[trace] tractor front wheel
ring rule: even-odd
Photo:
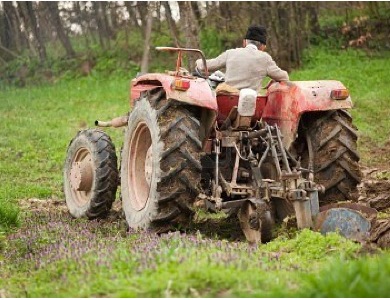
[[[109,136],[102,131],[97,129],[81,130],[74,139],[70,143],[67,152],[64,169],[64,190],[66,201],[69,211],[72,216],[77,218],[84,217],[92,218],[105,217],[108,213],[115,198],[118,182],[117,159],[114,146]]]

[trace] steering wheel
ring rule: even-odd
[[[195,68],[195,69],[193,73],[194,76],[199,77],[205,79],[207,79],[206,75],[199,69],[196,67]]]

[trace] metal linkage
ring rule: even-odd
[[[277,179],[273,180],[264,178],[261,176],[254,176],[260,189],[261,198],[267,201],[272,201],[273,198],[281,198],[292,202],[296,215],[299,228],[308,228],[313,227],[313,218],[318,212],[318,187],[312,181],[308,181],[303,178],[301,172],[295,169],[300,166],[296,160],[292,160],[290,165],[289,159],[290,155],[283,145],[282,139],[282,135],[277,125],[271,126],[264,123],[264,128],[267,132],[266,136],[260,137],[266,145],[266,148],[262,155],[257,168],[252,165],[252,173],[258,172],[263,163],[267,157],[271,156],[275,168],[277,172]],[[293,170],[291,166],[295,167]]]

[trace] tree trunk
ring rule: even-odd
[[[136,12],[136,7],[132,5],[133,4],[129,1],[126,1],[124,2],[127,10],[129,14],[129,18],[132,26],[133,26],[139,30],[140,30],[140,24],[139,26]]]
[[[199,27],[201,27],[201,13],[199,7],[199,3],[196,1],[190,1],[192,10],[197,24],[195,24]]]
[[[89,19],[87,14],[84,15],[79,2],[77,1],[75,1],[75,12],[77,16],[77,21],[82,31],[82,35],[84,36],[85,40],[85,45],[88,51],[90,48],[90,43],[89,36],[92,35],[92,31],[90,30]],[[84,26],[83,21],[86,23],[86,26]]]
[[[175,21],[172,16],[171,9],[169,3],[169,1],[162,1],[163,6],[165,11],[165,14],[168,24],[171,34],[173,41],[176,47],[180,47],[179,35]]]
[[[63,46],[66,51],[68,57],[73,57],[75,56],[75,52],[67,35],[64,30],[63,25],[62,27],[60,16],[59,17],[58,2],[56,1],[47,1],[49,2],[44,2],[47,6],[49,10],[50,20],[55,29],[59,39]]]
[[[308,5],[309,17],[309,21],[311,32],[316,35],[318,35],[320,32],[320,26],[318,16],[318,10],[319,10],[317,2],[309,2],[305,5]]]
[[[20,4],[22,13],[23,13],[25,22],[30,30],[34,38],[35,42],[36,49],[37,49],[40,61],[42,64],[46,59],[47,57],[45,45],[42,37],[37,18],[36,17],[33,6],[33,2],[25,1],[21,1],[17,3]]]
[[[250,9],[251,20],[251,24],[261,24],[267,26],[267,49],[281,68],[289,71],[293,68],[300,65],[301,59],[301,53],[311,29],[310,18],[310,11],[309,6],[312,3],[298,2],[274,2],[267,1],[265,2],[253,2]]]
[[[141,66],[141,73],[144,74],[148,72],[149,66],[149,64],[150,42],[152,30],[153,18],[153,12],[155,9],[155,3],[153,2],[149,2],[148,7],[147,19],[145,31],[144,36],[145,36],[144,45],[144,49]]]
[[[4,2],[3,5],[3,10],[0,10],[0,46],[2,46],[8,49],[14,48],[13,47],[11,23],[10,25],[9,17],[7,17],[7,9],[5,5],[8,2]],[[0,57],[4,56],[0,50]]]
[[[161,32],[161,3],[160,1],[156,1],[155,5],[156,7],[155,9],[157,16],[154,22],[155,22],[155,25],[157,22],[157,28],[158,32]],[[154,27],[156,28],[156,24]]]
[[[111,28],[111,32],[114,33],[118,28],[118,20],[117,7],[117,3],[115,2],[109,2],[109,4],[108,2],[109,8],[108,13],[109,11],[108,22],[109,28]]]
[[[230,12],[229,6],[229,2],[223,1],[225,2],[219,2],[219,8],[220,22],[217,22],[217,28],[220,30],[227,31],[228,29],[227,27],[229,26],[227,21],[226,21],[229,17]]]
[[[186,48],[194,48],[199,49],[200,45],[199,42],[198,31],[198,27],[196,24],[195,16],[192,9],[191,2],[189,1],[179,1],[178,4],[179,4],[180,16],[181,20],[184,24],[184,28],[186,40],[185,45]],[[191,55],[188,55],[188,68],[193,71],[195,67],[195,62],[196,58]]]
[[[110,39],[114,37],[114,34],[111,27],[110,26],[107,13],[109,12],[110,3],[106,1],[101,1],[100,3],[101,7],[100,14],[101,12],[101,17],[105,33],[106,38],[109,43],[110,41]]]
[[[94,12],[95,19],[96,21],[99,39],[100,44],[102,48],[102,49],[106,50],[110,47],[109,42],[109,38],[104,18],[104,14],[102,2],[98,1],[92,1]]]
[[[148,2],[144,1],[137,1],[136,7],[138,11],[140,17],[142,29],[143,29],[143,33],[145,33],[146,25],[147,27],[148,13]]]
[[[22,47],[22,48],[26,47],[29,48],[32,53],[36,53],[35,49],[32,43],[28,37],[28,32],[27,28],[28,24],[25,20],[24,21],[22,8],[20,3],[17,3],[15,8],[14,6],[14,10],[17,21],[17,29],[19,30],[21,29],[21,25],[23,25],[24,29],[24,30],[20,32],[20,39]]]

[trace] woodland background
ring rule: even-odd
[[[268,30],[267,50],[281,67],[289,71],[302,65],[303,52],[308,46],[321,44],[328,49],[353,47],[375,50],[388,50],[390,29],[390,2],[273,2],[263,1],[245,2],[223,1],[71,1],[32,2],[28,1],[0,1],[0,85],[11,84],[23,86],[27,83],[55,82],[57,79],[90,75],[92,71],[109,75],[115,72],[122,72],[125,76],[129,71],[146,72],[151,68],[163,70],[173,63],[155,50],[154,46],[177,46],[203,49],[208,57],[215,56],[228,48],[240,47],[247,28],[250,24],[264,24]]]

